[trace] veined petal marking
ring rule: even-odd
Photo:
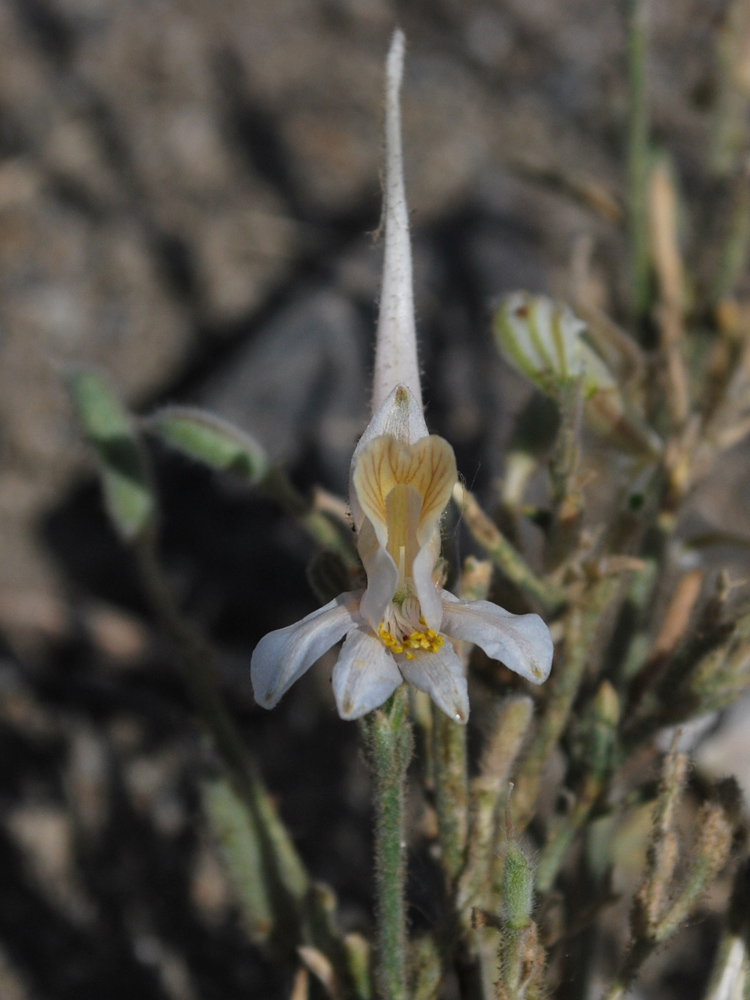
[[[353,474],[353,484],[361,508],[372,523],[381,545],[386,545],[388,540],[386,498],[396,485],[412,486],[421,498],[422,503],[417,528],[417,537],[420,548],[428,540],[439,517],[449,500],[457,475],[454,452],[449,443],[435,434],[423,438],[410,445],[390,435],[385,435],[374,439],[362,450]]]
[[[353,485],[353,476],[361,453],[372,440],[383,435],[392,435],[398,439],[410,444],[429,436],[421,406],[410,389],[402,384],[395,387],[373,415],[355,448],[350,467],[349,479],[350,483],[350,501],[355,528],[360,530],[364,516]]]

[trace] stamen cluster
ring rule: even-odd
[[[395,654],[404,654],[406,658],[410,660],[414,658],[414,650],[423,650],[433,653],[440,649],[444,644],[443,637],[430,628],[421,631],[415,630],[405,635],[398,641],[387,629],[384,622],[381,622],[378,629],[378,636],[385,647]],[[426,624],[424,618],[420,617],[420,624]]]

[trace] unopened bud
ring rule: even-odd
[[[464,562],[460,582],[460,597],[465,601],[486,600],[489,592],[494,564],[489,560],[481,560],[469,555]]]
[[[524,292],[515,292],[507,297],[495,315],[495,332],[500,348],[508,360],[543,392],[554,397],[560,384],[581,377],[583,381],[583,394],[585,399],[597,391],[614,387],[616,382],[604,363],[581,337],[587,325],[576,317],[569,307],[546,296],[532,296]]]
[[[146,427],[171,447],[194,460],[217,470],[230,471],[254,483],[259,482],[268,472],[268,459],[261,445],[247,434],[213,414],[189,407],[169,406],[159,411],[149,418]]]
[[[588,722],[587,756],[595,772],[604,772],[609,767],[619,718],[619,703],[616,691],[608,681],[603,681],[593,701]]]
[[[726,809],[722,803],[716,802],[708,802],[702,808],[698,820],[700,831],[696,854],[708,858],[717,870],[724,864],[729,855],[732,844],[736,819],[732,814],[738,812],[737,806],[732,810]]]
[[[502,884],[502,898],[503,916],[506,927],[512,930],[521,930],[530,925],[533,906],[534,872],[532,864],[518,844],[514,842],[508,845],[506,853]]]
[[[502,916],[506,928],[512,931],[519,931],[531,926],[531,914],[533,906],[534,882],[534,869],[531,862],[519,845],[513,832],[510,809],[510,794],[514,787],[510,783],[506,800],[506,832],[507,844],[505,856],[502,883]]]
[[[494,315],[494,330],[498,345],[505,358],[541,391],[555,399],[559,399],[561,392],[572,382],[580,378],[585,420],[590,428],[626,451],[640,453],[658,453],[661,449],[660,439],[629,407],[611,371],[584,336],[587,326],[564,304],[545,296],[533,296],[525,292],[515,292],[507,297]]]

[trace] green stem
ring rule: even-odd
[[[556,397],[560,412],[560,426],[550,462],[550,483],[553,514],[545,552],[545,562],[547,569],[554,570],[577,546],[579,530],[583,509],[583,502],[577,479],[580,454],[580,437],[582,406],[582,379],[573,379],[560,385]]]
[[[382,1000],[407,1000],[407,941],[405,907],[406,850],[404,827],[404,806],[406,774],[413,747],[412,729],[408,716],[408,695],[404,684],[382,708],[366,717],[363,728],[368,748],[368,757],[374,780],[375,823],[375,858],[377,905],[377,929],[376,979]]]
[[[638,941],[633,943],[626,957],[622,967],[615,981],[605,995],[603,1000],[622,1000],[625,996],[635,980],[643,964],[652,953],[656,946],[654,942],[648,941]]]
[[[602,776],[589,775],[570,814],[562,820],[556,828],[552,830],[540,858],[535,880],[536,891],[543,897],[552,887],[567,856],[568,851],[576,836],[586,823],[593,807],[600,796],[603,786]]]
[[[136,541],[134,549],[143,584],[148,598],[168,634],[177,647],[184,665],[191,698],[216,751],[223,761],[236,790],[246,805],[260,836],[267,874],[277,908],[280,935],[286,938],[286,947],[292,947],[299,930],[299,907],[310,886],[308,876],[262,782],[257,767],[249,757],[237,728],[225,708],[215,681],[213,651],[203,636],[183,616],[174,598],[156,557],[154,535],[148,532]]]
[[[466,727],[458,724],[433,706],[432,737],[436,806],[442,865],[448,889],[452,893],[465,861],[468,801],[467,776]]]
[[[360,564],[353,542],[353,538],[350,528],[345,524],[314,508],[292,483],[285,470],[279,467],[272,467],[260,485],[266,493],[276,501],[307,533],[320,547],[338,552],[348,569],[358,569]]]
[[[746,266],[750,241],[750,180],[745,169],[734,180],[727,226],[720,252],[718,266],[712,289],[712,302],[717,303],[733,294]]]
[[[537,577],[515,548],[506,540],[494,523],[480,507],[476,500],[462,485],[458,484],[454,490],[454,498],[469,530],[474,538],[483,548],[504,575],[522,591],[531,597],[548,611],[552,611],[565,604],[566,596],[562,589]]]
[[[628,210],[632,307],[636,323],[640,324],[649,309],[649,250],[647,204],[648,156],[648,139],[649,123],[646,68],[648,7],[647,0],[625,0],[628,41],[629,92],[629,115],[627,144],[628,162]]]
[[[567,725],[573,704],[580,687],[603,616],[622,588],[622,579],[610,576],[595,583],[582,602],[570,610],[565,631],[566,648],[564,661],[558,665],[554,674],[553,686],[542,717],[537,734],[522,764],[513,797],[513,822],[520,834],[531,818],[544,771],[550,756]]]
[[[608,681],[603,681],[581,719],[581,725],[584,735],[579,751],[573,754],[573,766],[585,771],[577,785],[574,804],[569,813],[551,831],[539,862],[536,874],[535,887],[538,894],[545,895],[552,887],[573,840],[586,823],[592,811],[601,797],[612,772],[615,757],[614,750],[620,711],[617,693]]]

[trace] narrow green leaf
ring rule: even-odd
[[[268,461],[265,451],[254,439],[237,428],[212,414],[194,408],[173,406],[162,409],[149,418],[146,424],[147,429],[159,437],[167,444],[185,455],[214,469],[233,472],[255,484],[263,479],[268,471]]]
[[[129,415],[103,377],[96,372],[83,371],[75,374],[70,380],[70,390],[78,418],[95,450],[99,461],[106,509],[117,531],[124,540],[131,541],[141,535],[153,523],[156,512],[156,500],[152,489],[145,455]]]

